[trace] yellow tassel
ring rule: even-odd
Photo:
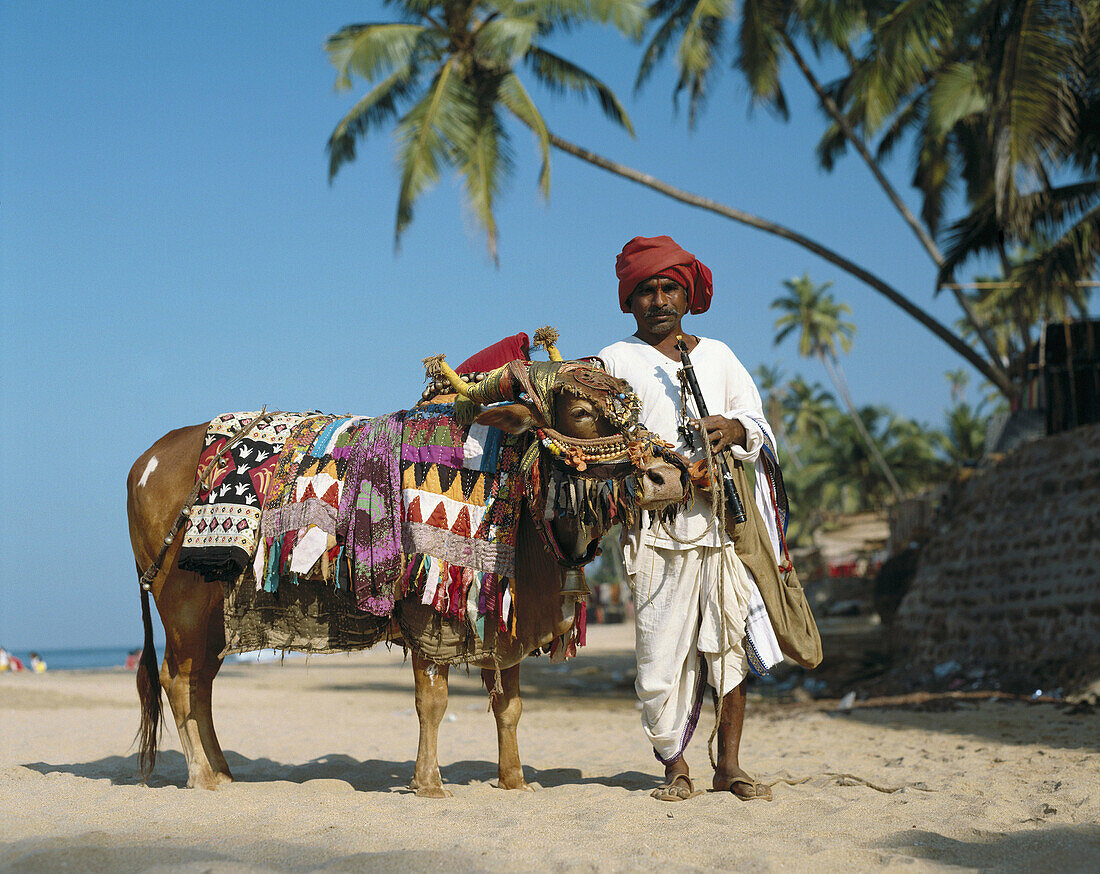
[[[563,360],[562,356],[555,346],[559,338],[559,332],[551,326],[547,325],[536,330],[533,336],[533,343],[536,348],[540,347],[545,348],[551,362],[559,362]]]
[[[461,425],[471,425],[482,408],[479,404],[464,396],[459,395],[454,402],[454,413],[455,421]]]
[[[469,386],[450,366],[445,363],[445,357],[442,353],[423,359],[427,378],[444,376],[458,394],[468,398]]]

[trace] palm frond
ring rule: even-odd
[[[438,181],[441,166],[449,162],[450,155],[443,127],[454,126],[453,114],[460,110],[452,82],[455,60],[452,56],[442,67],[425,94],[404,116],[397,127],[398,149],[398,162],[402,169],[395,229],[395,243],[399,243],[401,234],[412,221],[414,204],[419,195]]]
[[[650,15],[655,19],[664,19],[645,48],[635,82],[636,93],[650,76],[657,63],[662,60],[675,35],[682,30],[691,15],[693,7],[691,0],[657,0],[650,6]]]
[[[476,51],[479,61],[502,71],[509,69],[530,50],[531,45],[538,35],[538,20],[531,18],[506,17],[493,19],[477,29],[475,39]]]
[[[329,179],[330,183],[343,165],[356,159],[356,143],[365,138],[371,129],[376,129],[397,116],[400,110],[400,102],[412,92],[416,85],[416,70],[405,68],[396,71],[381,82],[357,102],[338,124],[330,136],[326,147],[329,157]]]
[[[1079,281],[1091,278],[1100,259],[1100,206],[1096,206],[1066,230],[1062,236],[1038,253],[1013,269],[1011,279],[1031,288],[1035,294],[1062,303],[1072,303],[1082,315],[1087,311],[1088,292],[1075,284]]]
[[[550,190],[550,155],[549,132],[542,115],[519,79],[513,72],[501,79],[498,95],[503,105],[525,125],[534,132],[539,142],[541,157],[541,164],[539,176],[539,186],[544,198],[548,198]]]
[[[1067,153],[1073,148],[1076,98],[1069,84],[1078,64],[1073,29],[1078,25],[1073,14],[1059,15],[1059,9],[1069,12],[1073,4],[1058,4],[1033,0],[1010,5],[1010,24],[997,34],[1004,33],[994,87],[995,122],[994,157],[994,186],[998,219],[1019,234],[1030,219],[1020,201],[1017,180],[1021,171],[1035,173],[1044,158],[1055,150]]]
[[[513,161],[508,137],[496,113],[487,107],[482,107],[474,124],[452,151],[452,162],[464,179],[467,204],[486,233],[490,256],[497,262],[497,226],[494,214],[494,206],[502,181],[510,175]]]
[[[924,81],[928,71],[941,65],[943,47],[951,44],[953,16],[959,14],[961,4],[953,4],[948,0],[904,0],[876,24],[872,45],[868,48],[867,57],[853,72],[848,84],[848,93],[860,95],[861,126],[869,134],[873,134],[895,114],[901,102],[915,84]]]
[[[594,76],[573,63],[542,47],[533,47],[525,56],[525,62],[539,81],[551,91],[559,93],[570,91],[579,94],[582,98],[595,95],[605,116],[626,129],[629,133],[634,134],[633,126],[624,108],[610,88]]]
[[[337,71],[337,88],[341,90],[350,88],[352,73],[371,81],[384,72],[409,67],[414,50],[421,42],[426,30],[423,25],[400,23],[367,23],[345,26],[325,40],[325,49],[330,61]]]
[[[745,73],[754,101],[765,103],[785,121],[788,117],[787,103],[780,82],[779,73],[783,42],[782,35],[787,24],[788,4],[777,0],[745,0],[742,4],[741,26],[738,35],[739,56],[734,65]]]
[[[979,71],[974,63],[955,62],[938,73],[928,92],[928,110],[927,123],[928,133],[934,137],[944,138],[962,118],[985,112],[989,106],[986,89]]]
[[[693,124],[705,101],[707,83],[717,63],[720,59],[726,19],[730,12],[732,0],[695,0],[694,6],[685,23],[677,49],[677,62],[680,76],[673,95],[676,100],[682,92],[687,91],[689,96],[689,124]]]

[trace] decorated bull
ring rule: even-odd
[[[481,668],[497,727],[499,786],[526,789],[515,734],[522,707],[518,667],[526,655],[548,648],[554,657],[570,656],[584,639],[583,565],[593,557],[599,538],[615,522],[631,523],[639,510],[670,511],[687,498],[689,481],[681,459],[638,424],[638,400],[628,384],[605,373],[597,359],[562,362],[550,341],[551,362],[516,361],[463,380],[439,358],[425,360],[435,381],[413,410],[378,419],[277,414],[233,414],[170,432],[137,459],[128,477],[128,517],[132,545],[141,580],[145,645],[137,674],[140,701],[139,762],[145,777],[154,764],[164,688],[188,766],[188,787],[211,788],[233,780],[212,723],[211,686],[226,654],[265,646],[310,652],[360,649],[381,641],[398,641],[411,654],[420,731],[412,788],[421,796],[445,797],[437,760],[437,731],[446,709],[448,667],[459,662]],[[148,595],[152,595],[166,632],[166,653],[157,671]],[[368,451],[388,443],[397,460]],[[489,454],[501,465],[490,472]]]

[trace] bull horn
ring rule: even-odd
[[[510,365],[506,364],[491,371],[480,382],[468,387],[467,397],[473,401],[484,406],[502,401],[511,401],[516,397],[517,384],[513,377]]]
[[[533,336],[533,342],[536,348],[540,347],[545,348],[551,362],[559,362],[563,360],[562,356],[555,346],[559,338],[559,332],[551,326],[547,325],[536,330]]]
[[[445,362],[443,354],[438,354],[422,359],[428,377],[445,377],[458,394],[464,397],[469,397],[470,386]]]

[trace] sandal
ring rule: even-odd
[[[692,779],[687,774],[678,774],[671,781],[658,787],[651,792],[651,796],[657,800],[674,802],[686,800],[704,794],[702,790],[696,790]]]

